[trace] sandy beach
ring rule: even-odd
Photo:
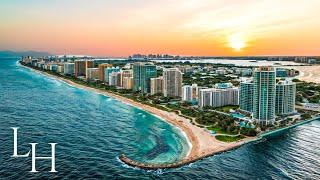
[[[242,145],[249,141],[255,139],[255,137],[250,138],[246,138],[240,141],[228,143],[219,141],[212,135],[204,129],[197,126],[191,124],[190,120],[185,118],[178,115],[173,112],[169,112],[158,109],[132,100],[113,93],[108,92],[78,84],[70,80],[59,77],[37,70],[27,67],[31,70],[56,79],[61,80],[75,87],[95,92],[115,99],[127,104],[137,107],[146,111],[156,116],[181,130],[186,136],[190,144],[191,144],[189,154],[180,161],[193,161],[219,153],[233,149]],[[129,154],[131,152],[124,152]]]
[[[308,82],[320,83],[320,66],[319,65],[315,66],[294,66],[289,68],[292,68],[299,71],[300,73],[298,77],[296,77],[300,80]]]

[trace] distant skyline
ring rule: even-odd
[[[127,56],[135,53],[150,54],[156,54],[161,53],[177,55],[233,56],[286,55],[320,55],[320,9],[320,0],[303,1],[299,0],[243,0],[239,1],[229,0],[163,0],[159,1],[151,0],[70,0],[66,1],[62,0],[49,1],[33,0],[26,1],[20,0],[0,1],[0,50],[28,51],[29,50],[49,52],[53,54],[81,54],[99,56]]]

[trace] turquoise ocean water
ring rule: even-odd
[[[117,158],[122,152],[132,158],[140,161],[157,163],[166,162],[173,162],[184,156],[188,150],[187,142],[183,135],[175,128],[148,113],[105,96],[70,86],[60,81],[36,73],[18,65],[16,58],[0,58],[0,141],[0,179],[26,179],[30,178],[41,179],[55,178],[60,179],[125,179],[129,178],[138,179],[320,179],[320,122],[316,121],[290,130],[270,139],[246,145],[236,150],[211,157],[181,168],[158,171],[148,171],[131,168],[121,163]],[[54,174],[46,172],[50,169],[50,162],[46,160],[40,160],[37,164],[38,173],[30,173],[31,167],[31,158],[19,158],[15,159],[11,157],[13,149],[13,132],[9,127],[19,127],[19,152],[24,153],[29,149],[28,143],[38,143],[37,156],[49,156],[50,150],[48,143],[58,143],[56,151],[56,168],[58,172]]]

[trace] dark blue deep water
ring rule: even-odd
[[[320,122],[316,121],[290,130],[267,140],[246,145],[236,150],[208,158],[182,168],[158,171],[147,171],[131,168],[122,164],[117,158],[122,152],[130,157],[141,161],[158,163],[168,161],[173,162],[180,158],[189,150],[185,138],[174,128],[155,117],[143,111],[110,98],[70,86],[62,82],[39,74],[18,65],[16,58],[1,58],[0,64],[0,179],[91,179],[220,179],[320,179]],[[31,167],[31,158],[12,158],[13,148],[13,132],[9,127],[19,127],[19,150],[21,154],[27,152],[30,147],[27,143],[39,143],[37,149],[37,156],[50,156],[50,149],[48,143],[58,143],[56,150],[56,167],[57,173],[49,173],[50,167],[50,160],[38,160],[37,167],[38,173],[30,173]]]

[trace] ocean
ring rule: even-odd
[[[189,150],[187,142],[179,130],[150,114],[111,98],[71,86],[61,81],[40,74],[20,66],[17,62],[18,58],[0,58],[0,65],[0,170],[0,179],[320,179],[320,122],[316,121],[294,128],[271,138],[245,145],[235,150],[207,158],[181,168],[150,171],[129,167],[119,161],[118,156],[123,153],[130,158],[149,163],[173,162],[182,158]],[[49,173],[51,165],[50,160],[37,160],[37,173],[31,173],[31,158],[12,158],[13,148],[13,131],[10,127],[19,127],[18,134],[18,150],[20,154],[26,153],[30,148],[29,143],[38,143],[36,151],[37,156],[50,156],[51,149],[47,143],[58,143],[56,149],[56,167],[57,173]]]

